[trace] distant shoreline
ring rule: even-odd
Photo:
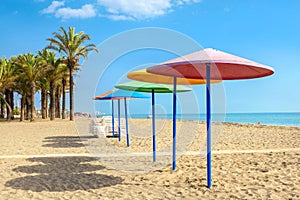
[[[300,127],[300,112],[276,112],[272,113],[271,112],[267,113],[240,113],[212,114],[212,120],[216,122],[241,123],[239,124],[261,124],[268,125],[287,126]],[[177,114],[177,120],[192,120],[205,121],[206,115],[202,113],[200,114]],[[151,118],[151,114],[130,114],[128,118],[143,119]],[[173,114],[156,114],[156,119],[172,119]],[[124,117],[123,115],[120,117]]]

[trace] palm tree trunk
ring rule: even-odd
[[[66,81],[63,77],[62,82],[62,119],[65,119],[66,117],[66,111],[65,107],[66,101],[65,103],[66,99],[66,90],[65,92],[66,88],[65,90],[66,86]]]
[[[60,101],[61,93],[60,86],[58,86],[56,87],[55,102],[55,116],[56,118],[60,118],[60,112],[61,114],[60,109],[61,111],[60,106]]]
[[[28,98],[29,99],[28,95],[27,94],[25,97],[25,120],[28,120],[30,115],[30,106]]]
[[[10,115],[12,121],[14,118],[14,111],[13,113],[14,105],[14,92],[13,91],[9,91],[9,94],[10,98],[9,96],[10,100],[10,106],[12,110],[11,113],[11,117]]]
[[[6,117],[7,121],[10,121],[11,119],[11,113],[12,115],[11,110],[8,105],[10,105],[10,92],[7,88],[5,91],[6,110]]]
[[[45,99],[45,111],[46,119],[49,115],[49,111],[48,108],[49,110],[48,101],[48,93],[46,90]]]
[[[55,85],[53,81],[51,81],[50,84],[50,120],[55,120]]]
[[[34,99],[35,87],[35,83],[33,82],[32,81],[30,85],[31,91],[31,110],[30,121],[34,121],[34,115],[35,111],[34,106]]]
[[[73,121],[74,119],[74,102],[73,87],[73,67],[71,62],[69,61],[68,60],[69,74],[69,79],[70,95],[70,120]]]
[[[5,107],[5,103],[3,99],[0,99],[0,105],[1,103],[0,107],[1,111],[0,112],[0,118],[4,118]]]
[[[47,101],[46,103],[47,95],[46,90],[42,89],[41,92],[41,105],[42,109],[41,111],[42,115],[42,119],[46,119],[47,115],[46,117],[47,107],[47,103],[46,105]]]
[[[6,107],[9,111],[9,113],[12,113],[12,110],[9,104],[5,99],[4,102],[6,106]],[[10,119],[11,118],[8,118],[8,122]]]
[[[26,100],[26,96],[24,95],[22,95],[21,102],[21,110],[20,117],[20,121],[24,121],[25,113],[25,108]]]

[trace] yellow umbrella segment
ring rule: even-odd
[[[131,72],[130,71],[127,75],[128,78],[133,80],[151,83],[164,84],[172,84],[174,83],[174,79],[172,78],[174,77],[155,74],[150,73],[145,70],[147,69],[142,69],[144,70],[140,70]],[[191,85],[206,84],[206,80],[204,79],[199,79],[181,78],[177,78],[177,81],[176,81],[178,85]],[[214,83],[218,83],[222,81],[220,80],[212,80],[209,82]]]

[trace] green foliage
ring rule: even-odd
[[[67,60],[68,64],[72,66],[73,67],[77,65],[80,57],[88,58],[87,57],[88,52],[93,51],[99,52],[98,51],[98,50],[94,44],[90,44],[84,45],[84,42],[90,39],[89,35],[88,35],[83,32],[75,33],[75,28],[71,27],[68,28],[68,34],[67,31],[62,27],[60,27],[59,32],[54,32],[53,34],[54,38],[49,38],[46,40],[50,41],[50,45],[45,48],[50,49],[51,49],[56,51],[62,54],[63,58]]]
[[[20,109],[17,107],[15,107],[13,111],[14,116],[15,115],[19,115],[20,113]]]

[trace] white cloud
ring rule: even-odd
[[[115,21],[130,21],[135,19],[129,16],[121,15],[107,15],[106,17]]]
[[[176,4],[181,5],[191,3],[198,3],[202,1],[203,0],[176,0]]]
[[[108,14],[106,17],[115,20],[140,20],[152,18],[164,15],[171,12],[175,6],[180,6],[186,4],[194,3],[198,3],[203,0],[112,0],[98,0],[98,5],[105,7]]]
[[[60,18],[64,20],[72,18],[89,18],[97,16],[97,12],[94,6],[105,8],[105,12],[98,14],[98,16],[105,17],[114,20],[140,20],[149,19],[165,15],[173,11],[175,7],[182,6],[186,4],[200,3],[203,0],[97,0],[98,5],[87,4],[78,9],[76,9],[69,7],[65,7],[65,1],[59,1],[55,0],[46,8],[39,12],[42,14],[54,14],[56,18]],[[44,1],[42,0],[35,0],[38,1]]]
[[[49,6],[41,11],[40,12],[40,13],[45,14],[55,13],[58,8],[64,6],[65,2],[63,1],[53,1]]]
[[[94,5],[88,4],[84,5],[81,8],[77,9],[73,9],[69,7],[63,8],[59,8],[55,13],[55,17],[64,19],[75,18],[82,18],[82,19],[86,18],[90,18],[96,16],[96,11],[93,6]]]
[[[171,5],[171,0],[112,0],[98,0],[98,4],[105,7],[108,13],[112,14],[114,16],[127,16],[127,18],[140,19],[144,19],[151,18],[163,15],[171,11],[172,3]],[[121,17],[122,20],[125,17]]]

